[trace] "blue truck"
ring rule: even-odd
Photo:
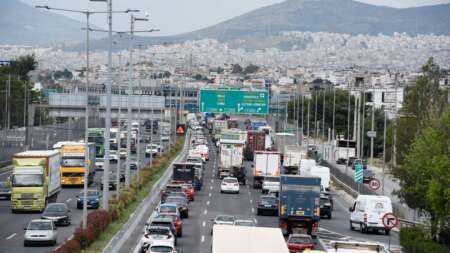
[[[280,175],[280,185],[279,198],[280,202],[279,207],[279,225],[284,235],[288,235],[294,233],[306,233],[314,237],[317,235],[320,217],[320,199],[321,179],[318,177],[307,177],[295,175]]]

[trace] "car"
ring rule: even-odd
[[[130,161],[130,169],[132,170],[136,170],[138,168],[138,164],[137,160],[133,160],[135,159],[131,160]]]
[[[278,208],[279,202],[277,197],[269,195],[262,195],[259,200],[258,202],[257,211],[257,215],[261,215],[269,213],[269,214],[274,215],[278,215]]]
[[[7,199],[9,200],[11,197],[11,188],[9,184],[10,183],[4,182],[0,182],[0,198]]]
[[[27,225],[24,229],[25,230],[24,241],[24,247],[30,246],[33,244],[48,244],[54,246],[57,242],[57,233],[56,231],[57,229],[52,220],[36,219],[32,219]]]
[[[153,226],[161,226],[166,227],[170,229],[173,235],[176,235],[176,228],[174,223],[173,218],[170,218],[160,217],[157,216],[153,218],[148,222],[146,224],[145,229],[146,229]]]
[[[186,197],[184,196],[173,196],[169,195],[165,200],[165,204],[169,204],[171,203],[176,204],[178,209],[180,213],[182,218],[188,218],[189,216],[189,212],[188,201]]]
[[[147,144],[145,150],[145,156],[148,157],[152,156],[155,157],[160,151],[160,149],[158,145],[154,144]]]
[[[211,228],[211,236],[213,233],[213,229],[214,225],[234,225],[235,223],[235,217],[231,215],[223,215],[219,214],[221,215],[217,215],[213,221],[213,224]]]
[[[104,164],[104,158],[100,157],[98,158],[97,156],[95,163],[96,170],[103,170]]]
[[[239,194],[239,183],[236,177],[227,177],[222,180],[220,188],[220,192],[223,193],[229,192]]]
[[[69,226],[71,223],[71,212],[66,203],[51,203],[49,204],[48,204],[43,213],[41,217],[41,219],[51,220],[53,221],[55,225],[64,225]]]
[[[265,194],[269,192],[278,192],[280,187],[280,177],[278,176],[266,176],[263,181],[262,188],[262,193]]]
[[[164,241],[169,243],[172,245],[176,245],[176,238],[172,233],[170,229],[170,228],[162,226],[151,226],[146,229],[146,230],[139,243],[140,247],[140,252],[143,253],[147,252],[147,251],[152,244],[156,241]]]
[[[120,159],[126,159],[127,157],[127,152],[126,148],[120,148],[119,153]]]
[[[247,219],[236,219],[234,223],[235,226],[248,226],[253,227],[255,226],[255,222],[253,220]]]
[[[187,163],[197,163],[204,164],[204,163],[203,159],[199,156],[188,156],[186,160]]]
[[[287,243],[288,249],[290,253],[295,253],[302,252],[307,249],[314,249],[315,244],[314,243],[310,235],[304,234],[290,234],[288,238]]]
[[[180,216],[176,214],[172,213],[160,213],[155,217],[162,218],[170,218],[173,220],[176,230],[176,236],[178,237],[182,237],[183,229],[183,222]]]
[[[92,189],[90,189],[86,191],[87,197],[86,201],[87,203],[87,208],[89,208],[98,209],[100,206],[100,201],[102,197],[102,195],[100,191]],[[77,209],[81,209],[83,208],[84,200],[84,192],[83,190],[76,196],[77,200]]]
[[[119,159],[118,156],[117,151],[115,150],[110,150],[109,157],[110,162],[113,163],[117,163]]]
[[[372,170],[368,169],[364,170],[363,171],[363,183],[366,184],[370,183],[371,180],[375,178],[375,174]]]
[[[161,195],[161,201],[164,203],[166,197],[172,192],[184,192],[183,190],[183,186],[180,184],[172,183],[174,184],[167,184],[164,190],[162,190]]]
[[[322,217],[326,216],[329,219],[333,218],[332,217],[332,205],[331,200],[329,195],[321,194],[320,197],[320,216]]]
[[[175,247],[168,242],[162,241],[155,241],[149,248],[147,252],[145,253],[177,253]]]
[[[181,215],[179,211],[178,205],[174,203],[162,203],[156,208],[156,212],[158,216],[161,213],[172,213],[180,216],[181,218]]]
[[[382,231],[388,236],[390,232],[390,229],[386,229],[382,221],[383,216],[387,213],[391,213],[393,212],[391,199],[387,196],[367,195],[361,195],[360,193],[357,197],[353,205],[349,208],[350,216],[349,222],[350,224],[350,230],[354,230],[354,225],[358,226],[361,233],[365,233],[370,230],[375,231]]]
[[[357,160],[357,157],[349,157],[347,163],[348,166],[352,167],[355,160]]]
[[[116,190],[117,188],[117,177],[116,173],[111,172],[109,175],[109,177],[108,186],[109,190]],[[101,179],[100,188],[102,191],[104,186],[103,183],[103,177]],[[121,178],[118,179],[121,180]],[[122,177],[122,172],[121,175]]]

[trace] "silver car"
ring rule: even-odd
[[[33,244],[45,244],[56,245],[57,241],[57,236],[56,227],[53,222],[54,221],[49,220],[39,219],[35,219],[30,221],[24,229],[26,231],[24,237],[24,245],[25,247],[29,246]]]

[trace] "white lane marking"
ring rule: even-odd
[[[201,240],[202,244],[205,240],[205,236],[203,235],[202,235]]]
[[[208,202],[205,204],[209,205],[210,203],[210,201],[206,201]]]
[[[8,240],[16,236],[18,234],[14,233],[12,234],[5,239]]]
[[[205,209],[204,212],[205,216],[207,213],[207,209]]]
[[[251,195],[251,193],[252,192],[248,191],[248,194]]]
[[[259,223],[258,222],[258,221],[255,217],[254,220],[255,224]]]
[[[251,210],[253,214],[255,211],[255,209],[253,208]]]
[[[68,202],[72,201],[72,198],[70,198],[65,201]]]
[[[213,190],[213,186],[210,186],[210,190]]]
[[[253,201],[254,200],[250,199],[250,203],[253,203]]]
[[[211,179],[211,183],[214,183],[214,179]]]
[[[212,193],[209,193],[209,197],[213,196],[212,195]]]
[[[202,223],[203,228],[204,227],[206,226],[206,222],[204,220]]]

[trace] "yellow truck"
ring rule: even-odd
[[[61,189],[60,172],[60,155],[59,151],[53,150],[44,150],[42,151],[27,151],[15,154],[13,157],[13,166],[12,175],[10,176],[11,192],[11,209],[13,213],[17,211],[43,211],[45,208],[47,203],[56,201],[57,196]]]
[[[95,171],[95,165],[96,149],[94,143],[88,143],[88,156],[85,160],[86,152],[86,147],[84,143],[75,143],[77,144],[63,145],[60,151],[61,153],[61,182],[62,186],[84,186],[85,164],[87,160],[88,174],[88,184],[90,184],[94,181]]]

